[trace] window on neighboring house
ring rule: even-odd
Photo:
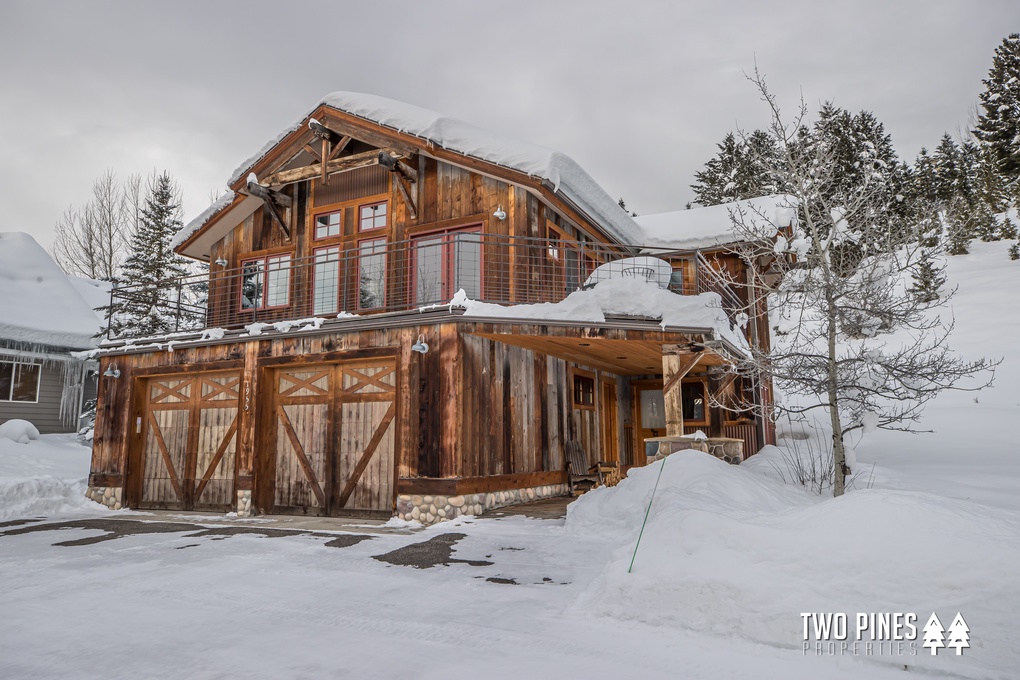
[[[244,261],[242,265],[242,278],[240,306],[242,310],[252,310],[289,305],[291,254],[282,254]]]
[[[700,423],[707,422],[706,413],[706,406],[705,383],[698,381],[696,382],[685,382],[681,384],[681,401],[683,418],[685,422]]]
[[[364,309],[380,308],[385,306],[386,294],[386,248],[387,240],[383,239],[365,239],[358,243],[358,309]]]
[[[316,216],[315,221],[315,239],[322,239],[339,236],[342,230],[342,211],[337,211]]]
[[[0,401],[37,403],[41,374],[41,366],[36,364],[1,361],[0,366]]]
[[[582,407],[594,407],[595,382],[593,377],[583,375],[575,374],[573,378],[573,401],[575,406]]]
[[[339,275],[340,246],[321,248],[314,251],[313,300],[313,314],[317,316],[325,314],[334,314],[338,312]]]
[[[359,231],[366,231],[383,228],[387,226],[388,210],[387,202],[382,202],[360,206],[359,211]]]
[[[431,304],[448,302],[458,290],[463,289],[470,299],[479,299],[482,294],[482,236],[480,226],[452,231],[435,232],[415,238],[412,243],[412,297],[415,304]]]
[[[668,290],[678,294],[684,294],[684,272],[682,263],[675,263],[669,280]]]

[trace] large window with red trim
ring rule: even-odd
[[[314,250],[313,297],[313,314],[316,316],[328,314],[334,314],[338,312],[339,296],[340,246],[333,246]]]
[[[387,242],[385,238],[365,239],[358,243],[358,309],[372,309],[384,307],[386,303],[386,246]]]
[[[287,253],[246,260],[242,264],[242,279],[240,295],[240,307],[242,311],[285,306],[289,304],[290,286],[291,254]]]
[[[463,289],[470,299],[481,299],[483,290],[482,279],[482,241],[481,226],[471,227],[424,234],[413,239],[411,265],[412,269],[411,282],[413,287],[411,297],[417,305],[448,302],[458,290]]]

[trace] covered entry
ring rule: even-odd
[[[395,471],[396,362],[392,357],[359,362],[347,362],[271,369],[269,405],[265,415],[268,424],[265,467],[261,467],[259,496],[261,506],[272,512],[301,513],[319,515],[392,515],[394,499]]]
[[[160,509],[198,509],[229,510],[234,508],[235,459],[238,423],[238,400],[240,376],[237,372],[179,375],[149,378],[141,382],[142,407],[138,425],[141,441],[140,462],[134,474],[140,507]]]

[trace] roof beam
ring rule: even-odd
[[[289,228],[286,221],[281,213],[281,208],[285,210],[291,206],[292,202],[291,198],[280,192],[264,186],[259,183],[255,175],[251,172],[247,181],[247,189],[249,194],[262,199],[266,208],[289,240],[291,236]]]
[[[334,174],[368,166],[379,164],[379,158],[382,153],[398,157],[403,157],[389,148],[382,151],[374,150],[326,161],[326,174]],[[318,163],[316,164],[277,172],[264,178],[261,183],[270,186],[278,186],[303,181],[321,176],[322,167]]]

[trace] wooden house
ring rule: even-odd
[[[644,438],[692,431],[741,439],[749,456],[772,436],[763,422],[728,420],[710,405],[709,394],[744,388],[767,400],[761,386],[737,386],[726,370],[754,333],[732,326],[715,295],[740,298],[719,273],[727,268],[742,276],[739,260],[718,249],[642,248],[642,228],[573,161],[559,152],[517,142],[430,111],[366,94],[333,93],[240,167],[229,180],[229,192],[179,233],[174,246],[179,254],[209,263],[209,274],[165,283],[176,332],[164,338],[111,338],[101,351],[101,380],[89,495],[115,506],[269,513],[393,516],[429,522],[567,492],[565,447],[580,445],[591,464],[601,460],[624,467],[645,464]]]

